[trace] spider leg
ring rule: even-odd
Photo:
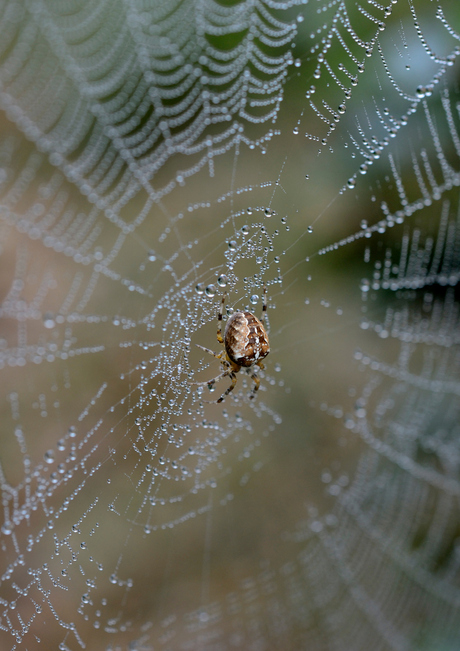
[[[249,396],[249,399],[252,400],[255,396],[260,386],[260,380],[258,377],[256,372],[254,371],[250,376],[251,378],[254,382],[254,387]]]
[[[217,335],[217,339],[220,344],[224,344],[224,340],[222,336],[222,326],[223,308],[226,297],[225,293],[222,298],[222,300],[218,314],[218,324]]]
[[[254,370],[250,377],[254,381],[255,385],[248,399],[252,399],[256,396],[255,395],[259,389],[260,385],[260,379],[259,379],[255,368]],[[263,370],[265,367],[262,361],[258,361],[257,363],[256,361],[256,366]]]
[[[223,362],[222,358],[224,354],[223,350],[222,352],[218,354],[214,352],[210,349],[205,347],[198,344],[195,344],[197,347],[210,354],[216,358],[221,360]]]
[[[265,328],[265,318],[267,310],[267,291],[266,286],[264,283],[263,290],[263,303],[261,321]]]
[[[201,382],[192,382],[190,383],[194,385],[198,385],[202,386],[207,385],[210,390],[214,384],[219,380],[231,374],[232,373],[231,369],[228,369],[223,372],[217,376],[210,380]]]
[[[237,377],[234,371],[232,370],[227,370],[229,371],[225,374],[227,375],[231,378],[232,382],[230,386],[227,389],[217,401],[217,403],[221,403],[226,397],[228,395],[232,392],[236,385],[237,381]]]

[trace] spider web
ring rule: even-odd
[[[2,391],[0,648],[4,649],[261,649],[454,651],[460,638],[459,412],[460,134],[458,71],[460,16],[455,2],[377,3],[278,1],[145,0],[44,2],[4,2],[0,22],[0,222],[1,244],[0,367]],[[220,364],[194,345],[216,349],[217,311],[225,292],[225,319],[236,309],[260,314],[264,285],[267,289],[270,350],[255,400],[251,375],[241,371],[235,390],[217,405],[228,378],[211,388],[194,384],[217,376]]]

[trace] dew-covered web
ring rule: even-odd
[[[345,651],[455,651],[460,646],[460,201],[460,92],[459,88],[460,8],[455,0],[388,3],[308,0],[61,0],[5,1],[0,9],[0,358],[1,418],[0,649],[272,650]],[[215,403],[231,384],[227,376],[207,385],[226,368],[196,344],[220,354],[217,315],[225,295],[224,320],[237,309],[261,316],[265,290],[271,352],[257,372],[261,387],[254,396],[253,368],[239,372],[235,389],[219,404]]]

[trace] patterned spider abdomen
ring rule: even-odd
[[[259,319],[249,312],[236,312],[230,316],[226,324],[224,335],[224,340],[226,352],[231,362],[243,367],[249,367],[266,357],[270,351],[268,336],[264,327]]]

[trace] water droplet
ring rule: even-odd
[[[227,276],[223,274],[219,276],[217,282],[219,286],[223,288],[227,286],[228,280]]]
[[[366,411],[365,406],[359,401],[357,401],[355,405],[355,414],[357,418],[363,418],[365,417],[367,412]]]
[[[207,296],[209,297],[213,297],[214,296],[216,292],[216,288],[214,284],[211,284],[207,286],[205,291]]]
[[[361,280],[360,289],[364,292],[368,292],[370,289],[370,284],[369,280],[364,278],[364,279]]]
[[[152,262],[156,260],[156,253],[155,255],[154,251],[149,251],[148,258],[148,260]]]
[[[228,249],[233,252],[236,251],[237,247],[237,243],[233,240],[228,242]]]
[[[195,290],[198,295],[202,295],[204,292],[204,286],[202,283],[198,283],[195,288]]]
[[[45,328],[50,329],[54,328],[56,324],[53,315],[49,313],[45,313],[43,317],[43,321],[44,325]]]
[[[251,304],[255,305],[257,304],[259,300],[259,296],[257,294],[253,294],[252,296],[251,294],[250,300]]]
[[[55,454],[53,450],[51,449],[49,450],[47,450],[44,454],[44,458],[46,462],[46,463],[51,464],[54,462],[55,458]]]
[[[1,530],[3,534],[8,536],[12,534],[13,528],[10,522],[9,521],[5,521],[1,528]]]

